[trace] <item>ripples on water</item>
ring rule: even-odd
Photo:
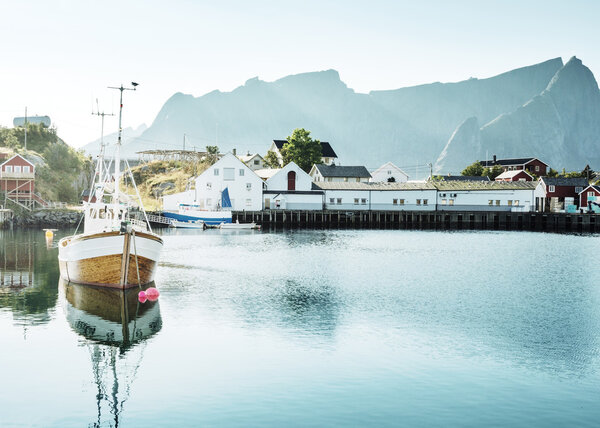
[[[600,296],[597,236],[556,235],[535,233],[398,231],[300,231],[276,233],[237,231],[165,231],[165,247],[156,282],[160,291],[162,330],[142,342],[146,350],[122,416],[122,426],[211,424],[216,425],[434,425],[593,425],[600,415],[595,402],[600,392],[599,372]],[[23,291],[1,293],[0,321],[3,328],[18,330],[23,323],[46,329],[45,334],[63,344],[53,350],[64,359],[74,359],[81,370],[57,369],[77,379],[66,387],[76,404],[94,403],[93,384],[88,361],[72,349],[73,330],[55,308],[66,303],[57,296],[57,269],[51,267],[57,252],[38,249],[36,285]],[[21,341],[7,340],[19,359],[50,346],[37,337]],[[75,427],[95,420],[93,407],[71,421]],[[48,393],[56,385],[41,380],[37,388]],[[61,425],[51,406],[47,425]],[[41,247],[36,236],[21,233],[16,241],[32,240]],[[28,291],[38,303],[21,303]],[[80,347],[92,340],[79,334]],[[26,373],[25,365],[17,364],[17,371]],[[17,411],[7,421],[19,421]],[[0,363],[13,361],[4,355]]]

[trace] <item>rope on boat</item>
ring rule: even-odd
[[[133,228],[132,233],[134,247],[134,251],[136,264],[136,269],[138,282],[138,286],[140,289],[141,291],[141,282],[139,270],[139,265],[137,252],[135,235],[135,231]]]

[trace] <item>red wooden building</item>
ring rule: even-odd
[[[600,186],[596,185],[590,185],[582,190],[579,194],[580,202],[580,208],[584,208],[588,207],[588,197],[592,196],[596,198],[593,202],[600,203]]]
[[[28,209],[33,209],[36,205],[46,205],[46,203],[40,196],[35,193],[35,165],[27,160],[22,156],[17,154],[0,164],[0,190],[3,194],[4,198],[4,203],[10,201]]]
[[[554,212],[566,209],[565,205],[576,204],[579,202],[579,195],[589,184],[586,178],[543,177],[541,177],[534,192],[536,204],[536,211],[549,211]]]
[[[481,161],[480,164],[484,167],[490,168],[496,165],[498,165],[502,167],[504,171],[525,170],[538,177],[545,176],[547,173],[547,169],[548,165],[536,158],[524,158],[502,159],[497,159],[495,155],[494,155],[492,160]]]

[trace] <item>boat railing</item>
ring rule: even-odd
[[[131,222],[132,226],[135,226],[143,231],[147,231],[148,229],[146,222],[133,218],[130,217],[129,220]]]

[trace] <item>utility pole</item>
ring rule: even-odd
[[[183,137],[183,151],[185,151],[185,149],[186,135],[184,132]]]
[[[432,165],[431,161],[428,165],[430,168],[430,180],[434,179],[433,178],[432,173]]]
[[[115,158],[115,188],[114,195],[115,201],[117,204],[119,200],[120,172],[120,153],[122,134],[122,119],[123,97],[123,91],[128,90],[135,91],[139,83],[131,82],[133,88],[124,87],[121,83],[121,87],[107,87],[110,89],[115,89],[120,91],[120,99],[119,122],[118,135],[117,148]]]
[[[24,146],[25,152],[27,149],[27,107],[25,107],[25,113],[24,130]]]

